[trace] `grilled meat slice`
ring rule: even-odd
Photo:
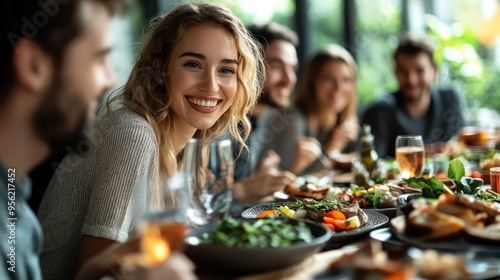
[[[318,211],[313,210],[306,207],[307,215],[307,217],[308,219],[320,222],[324,221],[323,220],[323,218],[326,214],[327,210],[325,209]],[[310,198],[305,198],[304,197],[303,202],[305,205],[309,205],[313,204],[314,200]]]
[[[287,194],[295,197],[299,197],[312,198],[318,200],[322,200],[329,189],[329,187],[322,187],[309,183],[306,182],[304,185],[299,188],[291,184],[286,185],[284,191]]]
[[[359,207],[357,203],[352,203],[352,204],[346,207],[341,205],[339,205],[339,211],[343,213],[346,217],[346,219],[350,219],[349,218],[354,216],[358,216],[360,223],[361,226],[365,225],[368,220],[368,218],[365,212],[361,209]]]

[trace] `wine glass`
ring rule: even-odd
[[[148,197],[149,207],[140,224],[141,232],[141,239],[142,259],[143,265],[153,265],[161,263],[168,259],[172,251],[177,250],[182,250],[184,246],[184,241],[189,224],[186,213],[189,207],[188,190],[186,180],[186,175],[183,173],[178,173],[168,180],[166,184],[159,182],[157,187],[151,189]]]
[[[187,183],[189,192],[190,208],[187,215],[193,225],[201,225],[214,222],[226,216],[231,204],[233,195],[232,190],[234,167],[233,153],[232,149],[231,140],[227,139],[207,140],[190,139],[187,144],[184,151],[184,170],[187,175]]]
[[[399,135],[396,139],[396,162],[402,178],[405,179],[422,176],[425,164],[425,153],[423,140],[420,135]]]

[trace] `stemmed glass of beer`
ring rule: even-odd
[[[396,162],[402,178],[405,179],[422,176],[425,164],[425,151],[422,136],[418,135],[399,135],[396,139]]]

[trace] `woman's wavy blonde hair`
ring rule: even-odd
[[[250,133],[250,122],[246,115],[255,104],[262,89],[264,78],[263,70],[264,64],[260,49],[244,26],[240,19],[225,7],[207,3],[191,3],[178,6],[168,14],[159,16],[152,21],[148,32],[143,41],[143,45],[127,82],[119,94],[108,100],[105,113],[110,111],[111,104],[118,101],[121,105],[134,111],[145,118],[153,128],[159,149],[159,173],[164,172],[166,176],[171,176],[178,171],[181,154],[175,154],[171,136],[174,132],[172,121],[173,112],[170,107],[172,98],[168,85],[160,84],[161,80],[166,81],[167,69],[172,50],[183,35],[190,27],[206,24],[214,25],[222,28],[232,35],[238,52],[238,66],[237,75],[238,89],[232,105],[216,122],[212,127],[206,130],[198,130],[194,137],[200,139],[212,139],[229,132],[246,149],[245,141]],[[154,60],[162,61],[160,69],[154,69]]]
[[[295,107],[308,119],[312,116],[316,116],[318,113],[319,102],[316,95],[315,80],[319,75],[324,65],[330,61],[338,61],[346,64],[351,71],[354,85],[347,107],[337,115],[336,126],[348,120],[353,118],[357,120],[356,110],[357,106],[357,96],[355,84],[357,72],[357,68],[355,60],[347,50],[338,45],[332,44],[318,51],[313,57],[305,69],[303,80],[298,89],[296,95],[294,102]],[[318,125],[318,131],[326,131],[330,129],[320,122]]]

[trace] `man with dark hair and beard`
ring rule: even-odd
[[[282,189],[288,184],[295,180],[295,175],[288,171],[282,171],[279,166],[281,159],[274,151],[268,152],[259,159],[259,154],[263,145],[261,134],[265,128],[267,120],[274,116],[278,118],[289,105],[289,98],[297,81],[296,72],[298,65],[298,59],[296,50],[298,39],[296,33],[285,26],[272,22],[264,25],[252,25],[248,29],[262,47],[266,63],[266,81],[261,95],[250,117],[252,125],[252,132],[248,140],[251,156],[244,150],[240,151],[237,141],[233,141],[236,161],[235,162],[235,198],[241,202],[248,203],[258,201],[263,197]]]
[[[295,32],[287,27],[274,22],[262,25],[252,25],[248,29],[262,47],[266,63],[266,79],[263,91],[250,117],[252,124],[252,131],[249,139],[250,155],[244,150],[240,152],[239,146],[235,145],[235,171],[234,176],[236,183],[234,187],[235,198],[240,202],[247,203],[255,202],[277,191],[283,190],[286,185],[294,182],[301,171],[317,162],[321,153],[321,145],[314,137],[304,137],[286,129],[294,120],[295,116],[290,107],[290,97],[297,81],[296,71],[299,65],[296,48],[298,44],[298,38]],[[290,145],[295,149],[295,154],[289,155]],[[283,139],[299,139],[295,141],[280,141]],[[240,210],[235,207],[235,215]],[[294,135],[289,137],[289,133]]]
[[[435,146],[439,146],[453,137],[464,124],[462,111],[463,107],[461,100],[457,92],[451,89],[437,89],[432,87],[437,75],[437,66],[434,60],[432,44],[425,38],[405,35],[400,37],[399,44],[394,53],[395,67],[395,72],[399,85],[399,91],[385,96],[380,100],[374,102],[366,111],[362,119],[362,124],[369,124],[374,137],[376,151],[380,157],[395,157],[395,142],[398,135],[421,135],[426,145],[426,152],[433,152]]]
[[[298,65],[298,61],[296,49],[298,45],[298,38],[295,32],[284,26],[273,22],[263,25],[253,25],[249,27],[249,30],[262,46],[267,65],[266,74],[266,83],[253,114],[259,116],[262,112],[262,107],[283,108],[288,107],[290,102],[289,98],[295,85],[297,80],[296,73]]]
[[[42,248],[42,232],[39,222],[27,203],[31,190],[31,183],[27,174],[51,154],[67,147],[75,149],[86,140],[82,134],[92,122],[91,118],[98,102],[104,92],[114,85],[114,75],[107,58],[111,48],[109,32],[109,19],[116,9],[123,4],[108,0],[40,1],[17,0],[13,1],[1,1],[0,50],[2,57],[0,68],[0,214],[4,225],[0,229],[0,246],[1,252],[0,279],[42,279],[38,257]],[[87,262],[76,278],[81,279],[98,279],[119,266],[122,255],[140,250],[136,241],[111,248]],[[182,270],[184,259],[171,264]]]
[[[272,22],[264,25],[256,25],[249,27],[249,30],[262,45],[267,64],[266,73],[266,82],[261,96],[253,112],[255,130],[252,134],[250,141],[256,167],[254,174],[264,170],[266,175],[274,167],[281,171],[281,180],[273,180],[276,189],[281,184],[281,189],[309,166],[315,171],[316,166],[322,166],[319,160],[321,153],[321,144],[313,137],[304,137],[299,131],[289,128],[295,117],[294,108],[290,108],[290,98],[297,81],[296,72],[299,64],[296,49],[298,41],[297,35],[291,30],[284,26]],[[286,141],[289,139],[295,139],[298,141]],[[289,150],[296,150],[292,155]]]

